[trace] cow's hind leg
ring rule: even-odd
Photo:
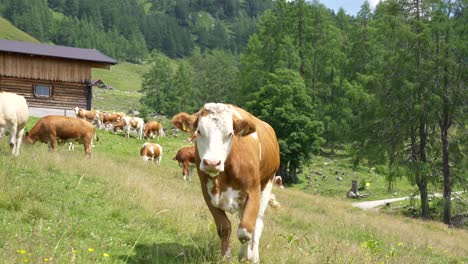
[[[20,152],[20,148],[22,141],[22,140],[24,133],[24,128],[17,131],[16,136],[16,141],[13,150],[13,155],[18,156]]]
[[[89,158],[91,157],[92,140],[91,138],[87,138],[89,139],[85,139],[83,142],[85,152],[85,156]]]
[[[15,125],[11,125],[9,131],[10,131],[9,140],[9,144],[13,155],[16,155],[16,140],[17,126]]]
[[[259,244],[260,240],[263,230],[263,216],[266,209],[268,205],[273,184],[270,180],[260,195],[260,203],[258,215],[256,219],[254,232],[251,240],[246,243],[242,244],[239,256],[239,260],[246,259],[253,263],[259,263],[260,259],[259,258]]]

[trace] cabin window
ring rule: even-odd
[[[51,86],[45,85],[41,85],[37,84],[35,85],[34,86],[34,95],[37,97],[50,97],[51,95]]]

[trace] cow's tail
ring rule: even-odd
[[[275,209],[279,209],[281,206],[281,205],[276,199],[276,195],[272,193],[270,193],[270,195],[268,203],[271,207]]]

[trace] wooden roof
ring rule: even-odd
[[[40,44],[17,41],[8,40],[0,39],[0,52],[7,52],[24,54],[68,59],[108,64],[117,64],[117,61],[95,49],[76,48],[72,47],[51,45],[45,44]]]

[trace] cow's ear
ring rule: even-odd
[[[183,131],[187,131],[191,132],[195,131],[196,127],[196,124],[197,116],[188,114],[188,113],[183,112],[178,114],[173,117],[172,122],[174,126]]]
[[[242,136],[246,136],[251,134],[255,132],[256,130],[256,126],[251,120],[241,119],[234,119],[233,121],[233,125],[234,133],[237,135]]]

